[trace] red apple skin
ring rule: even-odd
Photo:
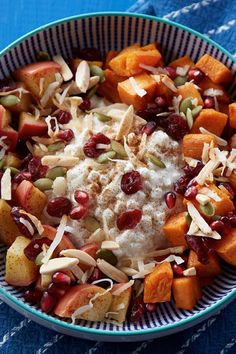
[[[64,235],[60,243],[57,247],[55,251],[55,257],[58,256],[61,251],[67,249],[74,249],[76,248],[74,245],[66,235]],[[46,237],[51,240],[53,241],[55,237],[57,231],[56,228],[53,227],[49,225],[43,225],[44,231],[42,235],[42,237]]]
[[[11,107],[9,107],[9,110],[14,113],[29,112],[33,111],[32,110],[33,97],[32,96],[30,93],[31,92],[25,93],[27,92],[23,93],[16,92],[13,94],[20,98],[20,102],[17,104]],[[26,90],[28,90],[23,82],[16,82],[16,87],[18,88],[22,88]]]
[[[8,126],[3,129],[0,130],[0,137],[5,136],[8,138],[3,141],[9,146],[9,151],[14,152],[16,147],[16,145],[18,141],[18,132],[11,127],[9,126]]]
[[[1,130],[8,126],[11,122],[11,114],[9,110],[4,107],[5,106],[0,105],[0,130]]]
[[[33,136],[41,136],[46,134],[48,129],[47,125],[44,121],[38,120],[35,119],[31,114],[24,112],[23,111],[20,115],[19,120],[19,139],[24,140],[25,140]]]
[[[98,245],[94,244],[91,244],[89,243],[85,245],[80,248],[80,250],[84,251],[85,252],[95,259],[96,259],[96,252],[97,252],[99,248]],[[90,268],[90,266],[80,263],[79,265],[82,270],[85,271]]]

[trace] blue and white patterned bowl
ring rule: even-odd
[[[41,50],[48,51],[50,55],[61,54],[65,57],[71,57],[72,47],[97,47],[104,53],[112,49],[120,49],[138,41],[143,45],[155,41],[161,44],[167,63],[174,58],[188,54],[195,62],[203,53],[208,53],[223,62],[234,73],[234,81],[230,88],[231,95],[236,89],[236,64],[233,57],[221,47],[198,33],[180,25],[168,21],[145,15],[121,13],[103,13],[78,16],[55,22],[38,29],[21,38],[0,53],[0,77],[8,76],[13,70],[27,63],[35,61],[35,53]],[[45,326],[68,335],[94,340],[111,341],[137,341],[166,335],[189,327],[213,315],[236,297],[236,269],[226,265],[223,266],[223,274],[218,277],[212,285],[204,289],[203,296],[193,311],[177,310],[173,302],[160,304],[155,314],[148,314],[137,324],[124,323],[121,327],[110,324],[80,321],[78,325],[74,325],[43,313],[38,309],[25,303],[22,294],[22,290],[11,287],[4,282],[5,262],[5,254],[6,248],[0,245],[0,298],[19,312]]]

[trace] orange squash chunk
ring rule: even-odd
[[[83,59],[77,58],[72,60],[71,59],[70,66],[70,67],[73,73],[75,74],[76,71],[78,66]],[[87,61],[87,63],[91,65],[95,65],[101,68],[102,68],[103,64],[103,62],[101,61]]]
[[[199,128],[202,127],[213,133],[219,137],[222,133],[226,125],[228,118],[226,114],[219,112],[213,109],[203,109],[197,117],[194,122],[193,126],[191,130],[191,133],[200,133],[200,132]]]
[[[181,57],[173,61],[169,64],[169,66],[174,68],[181,67],[186,66],[184,65],[189,65],[190,67],[190,68],[195,66],[194,62],[192,61],[190,57],[186,56],[182,56],[184,57]]]
[[[112,51],[108,51],[108,54],[107,52],[104,66],[104,69],[106,69],[110,68],[109,63],[111,60],[119,54],[119,51],[115,51],[111,50]]]
[[[144,302],[147,303],[165,302],[171,300],[171,290],[173,279],[173,273],[172,268],[169,262],[165,262],[155,267],[154,271],[145,277],[144,284]]]
[[[236,266],[236,228],[232,228],[227,234],[223,236],[221,240],[217,241],[216,246],[216,251],[219,256],[228,263],[232,265]]]
[[[109,69],[105,69],[104,71],[105,81],[102,82],[99,86],[97,91],[99,94],[107,99],[112,102],[120,102],[120,99],[119,94],[117,88],[118,83],[124,81],[124,77],[122,76],[117,75],[115,72]]]
[[[189,82],[184,85],[178,87],[177,94],[177,96],[180,95],[182,96],[182,100],[188,97],[192,97],[197,99],[198,103],[198,105],[203,105],[203,101],[201,96],[199,92],[195,87],[193,83],[189,83]]]
[[[190,276],[192,277],[187,277],[175,278],[173,281],[172,292],[173,290],[173,295],[175,302],[177,308],[179,308],[187,310],[192,310],[202,295],[201,288],[199,281],[199,279],[195,276]]]
[[[229,106],[229,123],[232,128],[236,129],[236,102],[232,103]]]
[[[215,147],[217,144],[216,140],[213,136],[206,134],[188,134],[184,136],[183,140],[182,151],[184,156],[186,157],[190,157],[196,159],[201,159],[203,147],[204,147],[204,143],[208,143],[209,145],[212,141]]]
[[[209,262],[208,264],[202,264],[200,261],[199,263],[197,255],[195,252],[191,250],[189,254],[189,256],[187,266],[188,268],[195,267],[197,274],[198,277],[205,277],[210,278],[218,275],[221,273],[221,269],[218,257],[217,256],[212,254],[208,256]]]
[[[187,248],[187,244],[185,238],[185,233],[186,235],[188,229],[188,225],[186,219],[186,212],[183,212],[176,214],[169,217],[165,223],[163,227],[163,231],[166,237],[171,244],[171,245],[176,246],[186,246]]]
[[[236,171],[234,170],[230,176],[229,179],[229,181],[231,185],[235,190],[236,188]]]
[[[197,85],[201,88],[201,92],[203,96],[204,92],[204,91],[210,88],[211,88],[223,91],[223,95],[221,95],[217,96],[217,100],[220,102],[229,103],[230,100],[229,97],[222,86],[211,81],[210,78],[206,77]]]
[[[134,77],[138,86],[143,89],[147,92],[145,96],[141,97],[136,93],[131,84],[129,79],[126,80],[122,82],[118,83],[118,90],[121,101],[129,105],[133,105],[136,110],[142,109],[146,108],[148,102],[149,102],[154,98],[156,89],[156,82],[150,75],[146,74],[141,74]]]
[[[171,90],[160,80],[160,81],[156,83],[156,96],[163,96],[167,100],[168,104],[172,105],[172,101],[174,94],[175,93]],[[174,82],[169,78],[168,77],[169,82],[173,84],[174,86]],[[162,79],[162,74],[161,77]]]
[[[227,115],[228,117],[229,115],[229,106],[228,104],[223,102],[219,102],[219,111]]]
[[[205,54],[200,58],[196,64],[197,69],[198,68],[215,83],[218,84],[224,84],[229,83],[232,79],[232,74],[230,70],[222,63],[208,54]]]

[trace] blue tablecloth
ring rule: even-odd
[[[64,354],[68,353],[73,354],[109,354],[113,353],[122,354],[130,353],[135,354],[151,353],[164,354],[206,354],[217,354],[236,353],[236,300],[224,310],[202,323],[192,328],[171,336],[146,342],[126,344],[122,343],[117,344],[113,343],[91,342],[65,336],[44,328],[26,319],[0,301],[0,353],[17,354]],[[0,49],[21,35],[34,28],[53,20],[67,16],[94,11],[125,10],[129,7],[129,11],[155,14],[190,26],[207,35],[229,50],[232,54],[236,56],[236,0],[210,0],[194,1],[181,0],[176,1],[168,0],[157,0],[149,1],[141,0],[134,4],[134,0],[108,0],[104,1],[94,0],[86,1],[72,0],[68,1],[58,0],[21,0],[15,1],[11,0],[5,1],[1,0],[0,39]]]

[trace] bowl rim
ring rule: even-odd
[[[190,324],[194,325],[197,322],[199,322],[212,314],[219,309],[227,305],[227,303],[232,301],[236,296],[236,288],[231,290],[225,297],[201,312],[184,319],[179,320],[177,323],[163,325],[159,327],[155,327],[146,329],[141,329],[128,332],[125,330],[116,331],[86,327],[81,326],[68,323],[64,321],[43,313],[20,300],[13,295],[12,295],[2,286],[0,286],[0,294],[2,294],[2,299],[4,302],[4,296],[10,302],[24,310],[28,313],[54,325],[62,328],[65,330],[71,330],[84,333],[85,334],[93,334],[97,336],[104,336],[104,335],[116,337],[125,336],[134,336],[148,335],[158,333],[165,335],[164,332],[177,331],[180,326],[185,328]],[[0,58],[10,50],[30,37],[48,28],[50,28],[60,24],[76,20],[93,17],[107,17],[111,16],[130,17],[145,19],[163,23],[173,26],[188,32],[209,43],[224,53],[236,65],[236,58],[229,52],[216,42],[195,30],[183,25],[170,20],[165,19],[154,16],[143,14],[124,12],[108,11],[110,12],[95,12],[71,16],[54,21],[38,27],[15,40],[2,50],[0,52]]]

